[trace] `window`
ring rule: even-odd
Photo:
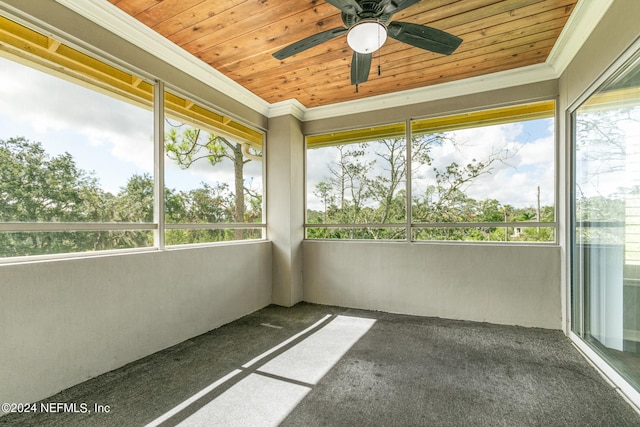
[[[263,238],[265,225],[262,216],[262,133],[170,92],[165,93],[166,109],[154,111],[155,82],[119,69],[0,16],[2,52],[0,74],[3,84],[0,88],[0,258],[140,248],[162,248],[166,245]],[[180,151],[190,139],[207,151],[201,160],[191,159]],[[164,138],[166,171],[156,167],[154,147]],[[165,135],[154,135],[154,123],[166,118]],[[166,182],[163,204],[157,203],[160,182]],[[164,206],[164,215],[157,215],[156,206]],[[233,158],[241,166],[234,172]],[[202,156],[198,150],[192,150],[193,156]],[[202,138],[192,138],[197,132]]]
[[[437,240],[523,242],[555,242],[554,208],[555,194],[555,161],[554,102],[544,102],[412,122],[412,240]]]
[[[138,185],[143,178],[153,179],[153,114],[149,105],[137,105],[57,77],[7,59],[0,58],[0,77],[3,81],[0,98],[0,220],[4,225],[0,238],[0,255],[4,257],[147,247],[153,245],[153,195]]]
[[[307,138],[306,162],[307,166],[307,238],[360,239],[406,239],[406,133],[404,124],[394,124],[386,126]]]
[[[554,102],[537,103],[410,122],[410,140],[405,124],[397,124],[307,137],[307,213],[306,236],[310,239],[381,239],[423,241],[445,240],[555,243],[555,159]]]
[[[262,202],[263,198],[262,134],[245,127],[241,127],[236,123],[180,96],[167,92],[165,98],[165,198],[166,245],[219,241],[257,239],[262,238],[263,228]]]
[[[640,357],[640,170],[637,166],[640,162],[640,51],[622,65],[572,113],[574,146],[573,255],[572,283],[573,295],[573,330],[635,387],[640,390],[640,375],[637,369]]]

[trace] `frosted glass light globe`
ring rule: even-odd
[[[365,54],[374,52],[380,48],[385,42],[387,38],[387,31],[385,26],[375,21],[363,21],[353,26],[349,31],[347,37],[347,41],[349,45],[354,51]]]

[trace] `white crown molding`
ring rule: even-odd
[[[469,78],[462,80],[450,82],[384,95],[369,97],[363,100],[357,100],[307,109],[304,117],[304,121],[323,119],[350,114],[374,111],[389,108],[405,106],[419,103],[505,88],[554,79],[558,77],[552,67],[545,63]]]
[[[304,117],[306,121],[333,117],[361,112],[366,112],[435,100],[470,94],[559,78],[611,5],[614,0],[579,0],[571,14],[568,21],[551,51],[545,63],[465,79],[396,93],[371,97],[363,99],[307,109]]]
[[[613,2],[613,0],[579,0],[571,14],[566,24],[551,51],[546,62],[554,68],[558,76],[562,74],[598,24]]]
[[[54,0],[62,5],[121,37],[162,60],[184,71],[213,88],[222,92],[257,112],[267,116],[271,107],[267,102],[238,84],[203,61],[197,58],[118,8],[104,0],[96,1]]]
[[[271,104],[268,116],[269,118],[276,117],[284,115],[291,115],[302,121],[305,120],[308,109],[296,99],[291,99]]]
[[[314,120],[409,105],[424,102],[559,78],[614,0],[579,0],[567,23],[545,63],[426,87],[312,108],[307,108],[295,99],[270,104],[205,63],[106,1],[56,0],[57,2],[129,41],[153,55],[183,70],[204,83],[222,92],[255,111],[269,118],[284,115],[291,115],[302,121]]]

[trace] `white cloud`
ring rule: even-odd
[[[466,192],[472,198],[480,199],[492,198],[500,201],[501,203],[519,207],[536,205],[537,199],[537,187],[541,186],[541,204],[554,204],[554,137],[552,133],[529,143],[522,124],[514,123],[451,132],[450,136],[457,142],[457,147],[450,143],[432,150],[433,166],[441,170],[454,161],[462,166],[474,161],[485,161],[505,147],[509,147],[509,153],[503,161],[497,161],[492,164],[490,173],[481,176],[473,180]],[[542,121],[539,126],[544,126],[548,129],[548,125]]]
[[[186,169],[181,169],[176,161],[165,156],[165,182],[167,187],[180,191],[187,191],[195,188],[199,188],[203,182],[212,185],[219,183],[228,183],[230,191],[234,191],[235,179],[235,175],[233,163],[227,158],[223,158],[221,162],[213,165],[205,158],[200,159],[196,161]],[[243,171],[244,185],[250,188],[254,191],[263,191],[262,172],[262,162],[254,161],[250,161],[244,165]]]
[[[55,155],[66,151],[72,154],[82,169],[95,171],[107,191],[116,191],[133,172],[151,173],[153,169],[153,117],[151,112],[5,59],[0,58],[0,81],[5,82],[0,89],[0,115],[8,122],[12,124],[11,129],[6,129],[0,137],[4,138],[22,136],[41,142],[48,152]],[[4,132],[13,132],[10,136]]]
[[[494,198],[502,203],[518,207],[533,206],[537,203],[537,187],[541,186],[541,204],[552,205],[555,199],[554,192],[554,145],[553,126],[547,121],[541,121],[534,126],[538,139],[532,140],[523,123],[517,123],[468,129],[452,132],[448,135],[456,144],[446,143],[431,148],[432,165],[423,165],[413,171],[414,179],[412,185],[414,195],[425,191],[428,185],[435,185],[435,173],[432,168],[442,171],[454,161],[462,167],[472,162],[485,161],[506,147],[511,151],[504,161],[496,161],[492,164],[490,173],[485,174],[473,180],[465,191],[469,196],[479,200]],[[337,160],[337,149],[328,148],[307,151],[307,199],[319,207],[319,202],[314,200],[313,192],[316,184],[329,176],[329,164]]]

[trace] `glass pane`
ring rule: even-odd
[[[147,210],[146,195],[137,188],[130,188],[131,181],[147,174],[150,178],[153,171],[153,116],[149,106],[143,108],[0,57],[0,60],[0,137],[0,221],[28,222],[105,222],[122,221],[131,222],[148,221],[152,215]],[[134,205],[140,205],[135,209],[128,209]]]
[[[64,232],[6,232],[0,233],[0,246],[3,257],[42,255],[87,252],[102,250],[125,249],[132,248],[149,247],[153,246],[153,231],[66,231]]]
[[[306,154],[307,176],[306,184],[307,210],[307,224],[401,224],[406,222],[406,140],[403,125],[385,126],[393,131],[377,137],[366,132],[360,131],[347,132],[321,144],[308,146]],[[346,142],[352,133],[358,142]],[[333,236],[337,236],[338,229],[326,230]],[[342,237],[348,239],[351,234],[347,233]]]
[[[412,229],[412,240],[417,241],[437,241],[441,240],[448,241],[498,242],[509,242],[516,243],[520,242],[533,243],[551,243],[555,242],[555,228],[551,227],[455,227],[451,228],[441,227],[421,227]]]
[[[5,58],[0,58],[0,142],[0,222],[152,222],[153,216],[153,116],[149,102],[144,100],[132,101],[110,95],[104,87],[98,91],[46,73]],[[62,252],[122,247],[116,235],[83,233],[70,235],[79,237],[77,244],[52,244],[46,253],[54,253],[57,247]],[[17,247],[6,246],[19,242],[11,238],[0,249],[0,256],[23,251]],[[147,246],[146,240],[132,239],[135,244]],[[90,236],[97,240],[91,242],[83,241]],[[100,240],[109,237],[116,240],[107,242]]]
[[[166,245],[194,244],[212,242],[222,242],[238,240],[255,240],[263,238],[263,228],[244,228],[240,229],[228,228],[223,229],[189,229],[167,230],[165,234]]]
[[[306,239],[346,239],[369,240],[406,240],[406,228],[394,227],[377,228],[375,227],[366,227],[358,228],[350,227],[338,228],[308,227],[306,230]]]
[[[573,279],[574,311],[582,309],[582,323],[579,316],[574,316],[574,330],[581,335],[604,357],[636,386],[640,385],[640,293],[640,168],[640,61],[637,57],[612,77],[573,114],[575,142],[575,187],[574,274]]]
[[[232,137],[205,123],[207,110],[200,108],[198,115],[189,116],[189,109],[184,108],[181,114],[167,107],[165,125],[165,217],[167,224],[224,223],[262,223],[263,180],[262,175],[262,146],[255,143]],[[166,234],[167,244],[193,243],[208,241],[241,240],[255,237],[255,233],[249,230],[234,229],[229,236],[229,230],[198,230],[188,233],[183,230],[168,230]],[[172,99],[176,99],[176,95],[166,94]]]
[[[415,122],[412,143],[412,223],[475,222],[554,222],[554,199],[555,154],[554,118],[515,121],[496,125],[474,127],[472,123],[464,123],[461,129],[429,133],[422,130],[421,122]],[[540,241],[548,242],[549,233],[521,232],[517,229],[505,233],[500,227],[494,231],[481,232],[477,229],[442,230],[418,231],[417,236],[430,235],[429,239],[438,239],[441,235],[443,240]]]

